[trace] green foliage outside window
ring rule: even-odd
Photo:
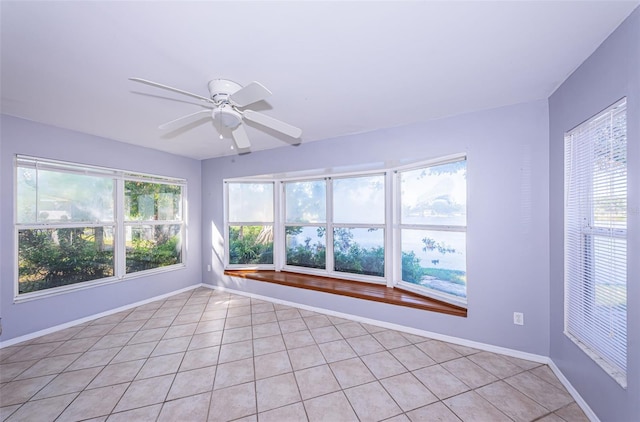
[[[335,271],[375,276],[380,277],[384,277],[384,247],[373,247],[368,249],[360,247],[357,243],[350,246],[346,252],[338,251],[334,251],[335,264]]]
[[[157,241],[146,240],[141,238],[132,240],[131,247],[127,247],[126,258],[126,273],[131,273],[181,263],[181,257],[179,244],[180,240],[179,235],[168,236],[163,234]],[[159,231],[159,227],[154,230]]]
[[[19,293],[25,293],[109,277],[114,275],[113,249],[111,239],[104,239],[104,227],[88,228],[32,229],[19,231],[19,248],[18,252],[19,268]]]
[[[296,243],[287,247],[286,252],[286,261],[287,265],[297,266],[309,268],[326,269],[326,246],[321,241],[312,242],[312,237],[306,237],[302,244]],[[299,226],[286,226],[285,231],[287,239],[298,235],[302,233],[303,228]],[[320,239],[324,236],[325,229],[321,227],[317,229],[317,238]]]
[[[353,240],[354,236],[352,230],[348,228],[336,228],[334,231],[334,267],[335,271],[367,275],[380,277],[384,277],[384,248],[380,246],[365,248]],[[369,232],[377,231],[377,229],[368,229]]]
[[[231,226],[229,229],[229,264],[247,264],[251,265],[264,264],[273,264],[273,235],[272,226]]]
[[[128,220],[180,220],[180,216],[182,195],[182,187],[178,185],[173,185],[133,181],[125,181],[125,187],[126,207],[125,218]]]

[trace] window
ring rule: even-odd
[[[385,174],[379,174],[304,181],[284,181],[285,213],[285,265],[312,269],[323,270],[334,276],[338,273],[354,274],[365,277],[378,277],[377,282],[385,282]]]
[[[434,296],[463,304],[466,299],[466,159],[451,162],[421,167],[398,172],[396,176],[398,185],[400,226],[400,285],[411,290],[416,288],[428,289]]]
[[[285,199],[285,259],[286,265],[320,269],[326,269],[327,230],[326,179],[320,180],[288,182],[284,183]]]
[[[227,190],[228,221],[227,225],[228,239],[227,246],[228,264],[233,265],[256,265],[273,264],[274,194],[273,182],[231,182],[226,184]]]
[[[18,275],[16,297],[38,292],[59,291],[62,287],[123,278],[127,274],[182,263],[182,241],[184,234],[182,211],[184,181],[176,181],[158,177],[121,172],[115,170],[71,164],[22,156],[16,158],[16,232],[18,251],[17,257]]]
[[[565,136],[565,333],[622,385],[626,386],[627,318],[627,208],[626,101],[624,99],[569,132]]]
[[[466,306],[466,157],[459,154],[399,169],[370,169],[353,173],[306,172],[304,180],[294,175],[257,177],[260,183],[245,179],[225,180],[227,209],[226,223],[227,269],[257,268],[283,270],[400,287],[457,305]]]
[[[125,226],[126,252],[125,256],[126,268],[126,274],[180,263],[182,250],[180,246],[182,229],[182,186],[174,184],[166,184],[124,180],[125,202]]]
[[[332,180],[333,226],[333,263],[335,271],[379,277],[385,277],[385,174],[337,178]]]

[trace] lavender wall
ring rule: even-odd
[[[548,109],[545,100],[434,121],[339,138],[248,154],[203,161],[203,265],[212,264],[213,272],[203,272],[205,282],[272,297],[390,322],[415,328],[543,355],[548,355],[549,321],[548,294]],[[245,280],[232,280],[222,274],[223,178],[396,161],[426,159],[465,151],[468,155],[468,229],[467,233],[468,285],[468,318],[462,318]],[[525,312],[525,326],[514,326],[513,311]]]
[[[550,299],[551,321],[550,332],[550,355],[552,359],[602,421],[640,421],[640,328],[640,229],[640,8],[637,8],[627,19],[556,91],[549,99],[550,121],[550,186]],[[563,300],[563,134],[624,96],[627,96],[628,136],[628,304],[628,388],[623,389],[563,334],[564,313]]]
[[[1,188],[0,221],[0,244],[3,252],[0,256],[0,314],[2,318],[3,330],[0,341],[6,341],[10,339],[123,306],[193,285],[201,283],[201,255],[200,251],[201,205],[200,201],[201,185],[200,162],[152,150],[2,115],[0,122],[0,184]],[[188,182],[188,221],[187,264],[186,268],[161,274],[131,279],[116,283],[15,304],[13,300],[15,276],[15,264],[13,216],[13,195],[14,179],[13,160],[15,153],[168,176],[186,178]]]

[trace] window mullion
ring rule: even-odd
[[[126,270],[126,234],[124,212],[124,180],[121,178],[117,178],[115,185],[115,221],[116,227],[114,235],[114,259],[115,275],[118,279],[122,279],[124,277]]]
[[[225,223],[223,227],[223,238],[225,239],[223,251],[223,265],[226,267],[230,265],[230,241],[229,243],[230,235],[230,229],[231,223],[229,220],[229,183],[224,181],[223,186],[224,195],[223,198],[223,220]]]
[[[334,227],[333,222],[333,182],[331,178],[325,179],[326,185],[326,219],[325,223],[326,231],[326,268],[327,272],[332,273],[334,272],[334,248],[333,231]]]
[[[400,263],[398,259],[398,249],[396,246],[396,238],[397,234],[394,225],[396,217],[395,207],[397,203],[396,198],[396,172],[388,171],[385,174],[385,265],[385,275],[387,287],[394,287],[396,279],[398,281],[398,269]]]
[[[283,212],[285,208],[284,205],[284,184],[279,181],[274,181],[274,222],[273,233],[274,237],[273,242],[273,262],[275,271],[281,271],[283,267],[284,263],[285,238],[284,235],[284,217]]]
[[[402,281],[402,254],[401,231],[401,196],[402,194],[400,184],[400,171],[394,171],[393,176],[393,214],[393,234],[394,260],[394,275],[393,284],[396,285]]]

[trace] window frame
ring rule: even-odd
[[[395,273],[394,277],[397,286],[412,292],[425,295],[425,291],[428,292],[427,296],[455,305],[467,307],[467,295],[463,298],[433,289],[418,286],[402,279],[402,230],[415,230],[445,232],[452,232],[465,233],[465,273],[467,272],[466,267],[468,251],[468,244],[466,239],[467,225],[445,225],[410,223],[402,223],[401,174],[402,172],[418,170],[463,161],[468,162],[468,157],[464,154],[457,154],[446,157],[440,159],[423,162],[418,165],[412,165],[399,168],[394,171],[394,182],[396,198],[395,204],[394,223],[397,228],[396,235],[394,238],[395,246],[394,250],[396,266],[394,268]],[[468,209],[468,187],[466,190],[467,200],[466,209]]]
[[[123,260],[125,267],[125,276],[132,276],[135,274],[158,270],[161,268],[171,267],[173,265],[179,265],[184,261],[183,257],[186,252],[186,248],[184,246],[186,238],[184,219],[185,221],[185,210],[186,184],[182,184],[167,180],[159,180],[159,176],[153,176],[153,180],[137,176],[125,176],[117,180],[118,191],[122,192],[121,196],[122,198],[121,204],[123,208],[122,214],[117,214],[122,216],[122,239],[127,239],[126,232],[128,227],[133,230],[135,227],[177,225],[181,226],[181,253],[181,262],[175,264],[131,272],[126,272],[126,247],[120,249],[123,255],[119,258]],[[179,208],[180,219],[169,219],[135,220],[127,219],[124,209],[126,194],[125,184],[129,181],[140,182],[159,185],[177,186],[181,187]]]
[[[278,212],[276,204],[278,196],[277,190],[277,185],[276,181],[272,181],[261,179],[253,179],[252,178],[237,180],[223,180],[224,200],[223,204],[224,210],[224,265],[225,269],[235,270],[240,269],[273,270],[276,268],[276,258],[275,241],[277,228],[276,221],[278,221]],[[266,226],[270,224],[273,226],[274,244],[272,248],[273,252],[273,263],[269,264],[230,264],[230,230],[231,226]],[[272,184],[272,193],[273,219],[271,222],[263,221],[229,221],[230,209],[229,186],[234,183],[259,184]]]
[[[185,268],[187,264],[187,215],[186,211],[187,185],[186,179],[123,170],[32,156],[16,154],[13,160],[13,175],[14,179],[13,198],[14,254],[14,304],[37,299],[95,287],[158,273]],[[79,228],[86,227],[113,227],[113,272],[112,276],[33,291],[34,292],[20,293],[19,256],[19,231],[25,230]],[[55,172],[100,177],[113,180],[113,220],[108,222],[19,222],[18,207],[18,172],[20,168],[30,168]],[[180,225],[181,262],[178,263],[130,273],[126,273],[126,246],[125,225],[139,222],[125,221],[124,214],[124,181],[138,181],[157,184],[179,185],[181,189],[180,208],[180,220],[155,220],[140,222],[144,225],[169,224]]]
[[[373,171],[340,173],[316,177],[290,178],[280,180],[283,212],[282,217],[281,244],[278,252],[282,257],[282,264],[279,268],[284,271],[350,280],[368,283],[389,285],[389,274],[387,262],[389,261],[388,249],[389,215],[386,205],[389,192],[387,181],[387,171]],[[334,209],[333,204],[333,181],[337,179],[355,178],[379,175],[385,178],[384,193],[385,197],[384,224],[362,224],[334,223],[333,218]],[[335,271],[334,236],[334,228],[369,228],[373,226],[378,226],[384,230],[385,273],[382,277],[369,275],[339,271]],[[324,180],[326,188],[326,217],[324,223],[286,223],[286,202],[285,183],[317,181]],[[321,269],[291,265],[286,264],[286,226],[315,227],[325,227],[325,268]]]
[[[597,307],[596,302],[596,293],[598,282],[595,268],[598,261],[598,252],[602,253],[595,244],[597,238],[608,240],[623,240],[625,244],[624,257],[617,248],[611,250],[612,256],[600,257],[613,265],[618,264],[607,275],[612,276],[621,270],[624,274],[624,287],[627,292],[628,280],[627,262],[628,258],[628,228],[625,212],[625,227],[606,226],[597,220],[595,212],[595,201],[594,170],[595,159],[591,157],[575,160],[575,149],[585,147],[573,145],[574,135],[578,141],[588,143],[587,148],[593,149],[596,141],[591,135],[583,135],[583,131],[591,132],[594,127],[599,128],[599,124],[609,116],[612,120],[614,113],[624,113],[625,129],[627,125],[626,96],[565,133],[564,138],[564,226],[563,230],[564,240],[563,262],[564,268],[564,334],[619,384],[626,389],[626,368],[614,362],[617,358],[611,356],[622,353],[626,362],[628,358],[628,309],[625,301],[624,324],[626,328],[624,348],[619,351],[610,339],[595,338],[597,331],[588,338],[579,331],[598,325],[602,318],[591,316]],[[624,199],[627,204],[629,188],[628,174],[626,172]],[[627,135],[625,131],[625,142],[624,149],[625,169],[628,162]],[[612,226],[620,223],[611,218],[607,222]],[[624,265],[617,261],[624,259]],[[576,170],[584,172],[576,175]],[[611,131],[615,130],[612,123]]]
[[[332,210],[329,205],[330,199],[330,189],[329,177],[318,177],[316,178],[303,178],[297,179],[281,180],[279,189],[281,196],[282,217],[281,232],[281,240],[279,250],[279,254],[282,258],[281,264],[280,268],[284,271],[323,276],[329,276],[331,273],[332,265],[333,249],[328,246],[333,240],[333,234],[329,232],[329,221],[332,217]],[[288,223],[286,215],[287,204],[286,201],[286,183],[296,183],[315,182],[320,180],[324,181],[325,187],[325,217],[324,222],[302,222]],[[286,231],[287,227],[324,227],[325,231],[325,269],[291,265],[287,264]]]
[[[335,278],[337,274],[343,275],[347,278],[377,284],[389,284],[389,254],[390,248],[387,247],[389,234],[388,226],[388,222],[390,215],[387,210],[387,203],[388,195],[390,190],[387,183],[387,175],[388,171],[362,174],[353,174],[330,177],[330,186],[331,194],[328,201],[328,208],[331,213],[331,218],[327,232],[331,234],[331,270],[334,272],[329,275]],[[371,177],[373,176],[381,176],[383,180],[383,191],[384,203],[382,223],[338,223],[334,221],[334,205],[333,184],[335,180],[353,179],[358,178]],[[334,230],[337,228],[345,228],[349,229],[353,228],[368,229],[374,228],[383,230],[384,265],[384,272],[382,276],[377,276],[361,274],[335,270],[335,247]]]
[[[231,178],[223,181],[224,185],[225,269],[234,270],[243,270],[264,269],[336,278],[361,282],[385,285],[390,288],[396,287],[458,306],[467,307],[467,301],[452,295],[448,295],[429,289],[401,282],[400,211],[399,185],[397,172],[445,164],[457,161],[468,160],[467,153],[457,153],[402,165],[385,165],[361,170],[347,171],[320,170],[286,174]],[[384,224],[379,225],[384,231],[384,276],[380,277],[339,271],[334,271],[333,241],[333,229],[338,227],[357,228],[369,228],[376,225],[366,224],[333,223],[333,180],[337,179],[365,177],[373,175],[383,176],[384,184]],[[228,207],[229,196],[226,187],[228,182],[271,182],[275,182],[274,197],[274,265],[258,267],[251,265],[228,265],[229,234]],[[326,180],[326,223],[286,223],[286,203],[285,182],[295,182],[316,181]],[[287,225],[292,226],[326,227],[326,269],[310,268],[286,264],[286,229]],[[469,261],[465,240],[465,263]],[[466,232],[467,225],[457,230]]]

